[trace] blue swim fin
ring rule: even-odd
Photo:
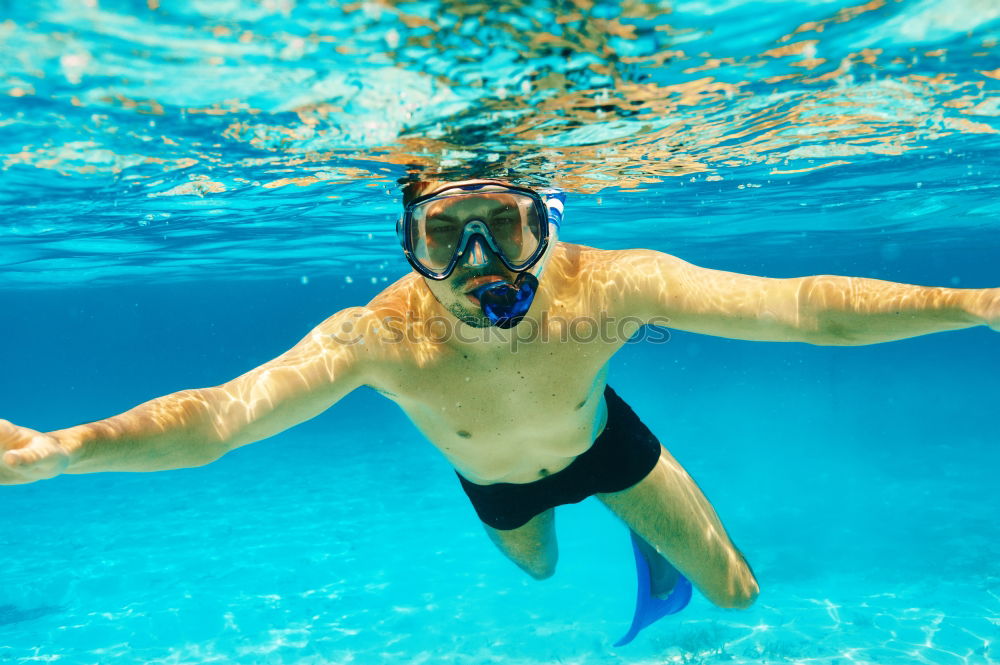
[[[692,586],[689,580],[680,574],[674,588],[666,599],[661,599],[652,595],[650,567],[636,540],[640,537],[631,531],[631,536],[636,565],[638,586],[635,611],[631,626],[626,634],[612,646],[618,647],[625,645],[632,641],[640,631],[665,616],[679,612],[689,603],[692,593]]]

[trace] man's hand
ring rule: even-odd
[[[992,297],[987,307],[986,320],[989,327],[995,331],[1000,332],[1000,288],[989,289],[992,293]]]
[[[981,320],[978,323],[986,325],[995,331],[1000,332],[1000,288],[988,288],[986,289],[981,289],[970,292],[968,308],[971,314]]]
[[[53,477],[63,472],[68,465],[70,459],[68,453],[53,436],[15,425],[5,420],[0,420],[0,484],[20,484]]]

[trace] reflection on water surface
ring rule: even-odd
[[[676,232],[702,240],[769,230],[855,226],[851,216],[805,219],[794,208],[824,200],[836,207],[886,200],[921,187],[914,229],[939,225],[940,212],[961,204],[973,227],[997,210],[983,166],[998,140],[1000,5],[989,0],[872,2],[522,2],[186,2],[68,1],[12,5],[0,29],[0,155],[4,168],[0,194],[8,213],[0,233],[11,242],[2,264],[10,280],[28,284],[71,279],[70,267],[97,278],[115,275],[197,277],[221,266],[274,276],[294,264],[296,272],[350,271],[356,262],[394,255],[391,226],[400,177],[487,175],[550,183],[593,197],[581,199],[580,215],[616,221],[599,207],[611,199],[640,230],[661,233],[663,205],[677,212]],[[777,229],[757,226],[764,215],[777,223]],[[730,204],[749,215],[733,220]]]

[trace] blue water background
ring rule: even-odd
[[[618,53],[646,56],[695,41],[677,63],[627,65],[616,80],[583,80],[608,58],[583,51],[536,69],[564,69],[566,95],[635,95],[628,81],[667,86],[706,75],[684,69],[731,56],[713,76],[747,86],[667,116],[647,94],[637,116],[611,103],[602,118],[568,112],[543,119],[559,132],[538,139],[516,123],[547,98],[540,84],[513,109],[492,107],[483,90],[526,69],[517,44],[494,44],[497,62],[461,61],[455,49],[486,47],[442,29],[441,47],[385,48],[409,33],[383,6],[183,5],[169,13],[123,3],[21,6],[4,26],[0,198],[6,217],[0,225],[0,417],[44,431],[105,417],[170,391],[219,384],[285,351],[333,311],[365,302],[408,268],[392,242],[399,179],[417,162],[425,172],[456,173],[497,162],[532,179],[558,180],[571,191],[563,240],[609,248],[650,247],[714,268],[779,277],[832,273],[968,288],[999,285],[996,77],[997,14],[992,3],[896,3],[828,24],[816,47],[827,63],[807,72],[782,60],[754,68],[760,54],[803,23],[841,16],[845,2],[708,5],[680,2],[668,18],[681,32],[611,43]],[[160,473],[76,475],[0,491],[0,659],[14,663],[581,663],[990,663],[1000,661],[1000,529],[996,488],[998,337],[981,327],[880,345],[847,348],[733,341],[675,332],[666,345],[629,345],[614,359],[609,380],[698,481],[759,578],[762,595],[749,611],[718,610],[699,595],[681,615],[660,622],[625,649],[611,648],[631,618],[634,578],[626,531],[595,500],[558,509],[561,563],[555,578],[535,583],[491,546],[446,463],[391,403],[362,388],[313,421],[200,468]],[[869,46],[885,48],[876,66],[815,84],[804,82]],[[288,36],[293,31],[331,31],[352,47],[324,59]],[[335,106],[309,134],[300,109],[322,100]],[[760,109],[775,113],[781,133],[758,146]],[[413,3],[414,16],[453,15],[455,4]],[[519,5],[530,16],[569,14],[572,6]],[[690,126],[656,145],[647,139],[681,118]],[[161,103],[163,114],[142,114],[122,99]],[[270,187],[266,183],[309,175],[310,183]],[[535,167],[542,139],[550,141],[547,165]],[[944,72],[954,87],[918,83]],[[762,78],[791,72],[799,77],[763,86]],[[238,27],[252,26],[255,39],[240,43]],[[438,143],[415,146],[413,137],[432,135]],[[620,157],[593,149],[612,143]]]

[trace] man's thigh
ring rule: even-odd
[[[758,586],[752,572],[741,554],[732,543],[714,509],[691,477],[666,449],[661,447],[661,454],[653,470],[640,482],[625,491],[596,495],[634,531],[656,549],[687,577],[711,602],[723,607],[745,607],[752,603],[758,592]]]
[[[504,554],[525,571],[537,579],[543,579],[551,576],[554,572],[558,557],[558,549],[554,523],[554,508],[550,508],[534,517],[522,526],[515,529],[501,530],[482,524],[490,538]]]

